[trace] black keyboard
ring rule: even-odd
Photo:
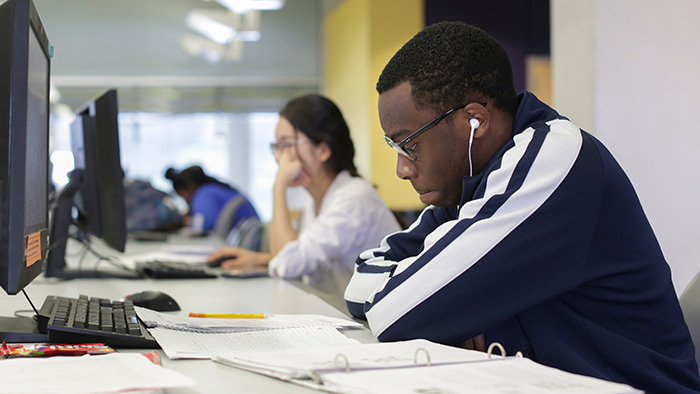
[[[138,268],[147,276],[156,279],[162,279],[211,278],[215,278],[219,276],[215,271],[208,267],[204,266],[194,266],[190,264],[180,262],[162,261],[153,261],[144,263]]]
[[[120,347],[159,348],[157,343],[137,316],[132,301],[112,301],[108,299],[80,295],[77,299],[73,298],[54,296],[47,296],[39,313],[40,329],[47,332],[49,341],[53,342],[74,343],[104,343],[111,346]]]

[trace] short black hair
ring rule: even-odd
[[[381,94],[405,82],[409,82],[412,88],[412,95],[417,105],[432,108],[438,113],[453,107],[475,101],[486,101],[514,116],[517,106],[517,98],[514,90],[512,68],[506,51],[495,39],[479,28],[460,22],[440,22],[427,27],[413,37],[395,54],[382,71],[376,86],[377,91]]]
[[[291,99],[280,112],[280,116],[288,120],[293,127],[311,140],[313,144],[317,145],[322,142],[326,143],[332,152],[328,162],[331,169],[336,174],[344,170],[348,171],[352,177],[359,176],[354,161],[355,151],[348,126],[339,108],[329,99],[323,96],[315,94],[310,94]]]

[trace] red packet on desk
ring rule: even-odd
[[[140,353],[147,358],[154,364],[158,365],[162,365],[160,354],[159,355],[158,351],[151,351],[153,352],[144,353]]]
[[[116,350],[101,343],[71,344],[34,344],[28,345],[16,344],[8,345],[3,341],[0,351],[0,358],[27,357],[39,357],[64,356],[80,356],[88,354],[93,355],[106,354],[116,352]]]

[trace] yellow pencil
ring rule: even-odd
[[[250,318],[254,319],[261,318],[265,318],[265,314],[259,313],[189,313],[189,317],[204,318],[239,318],[246,319]]]

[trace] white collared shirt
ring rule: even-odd
[[[346,286],[352,274],[358,254],[367,249],[377,247],[385,236],[400,230],[399,225],[391,212],[371,184],[359,177],[353,177],[346,171],[342,171],[335,178],[323,198],[318,215],[315,214],[314,202],[310,199],[303,214],[298,238],[286,244],[269,263],[269,275],[290,279],[302,277],[305,283],[326,293],[342,297]]]

